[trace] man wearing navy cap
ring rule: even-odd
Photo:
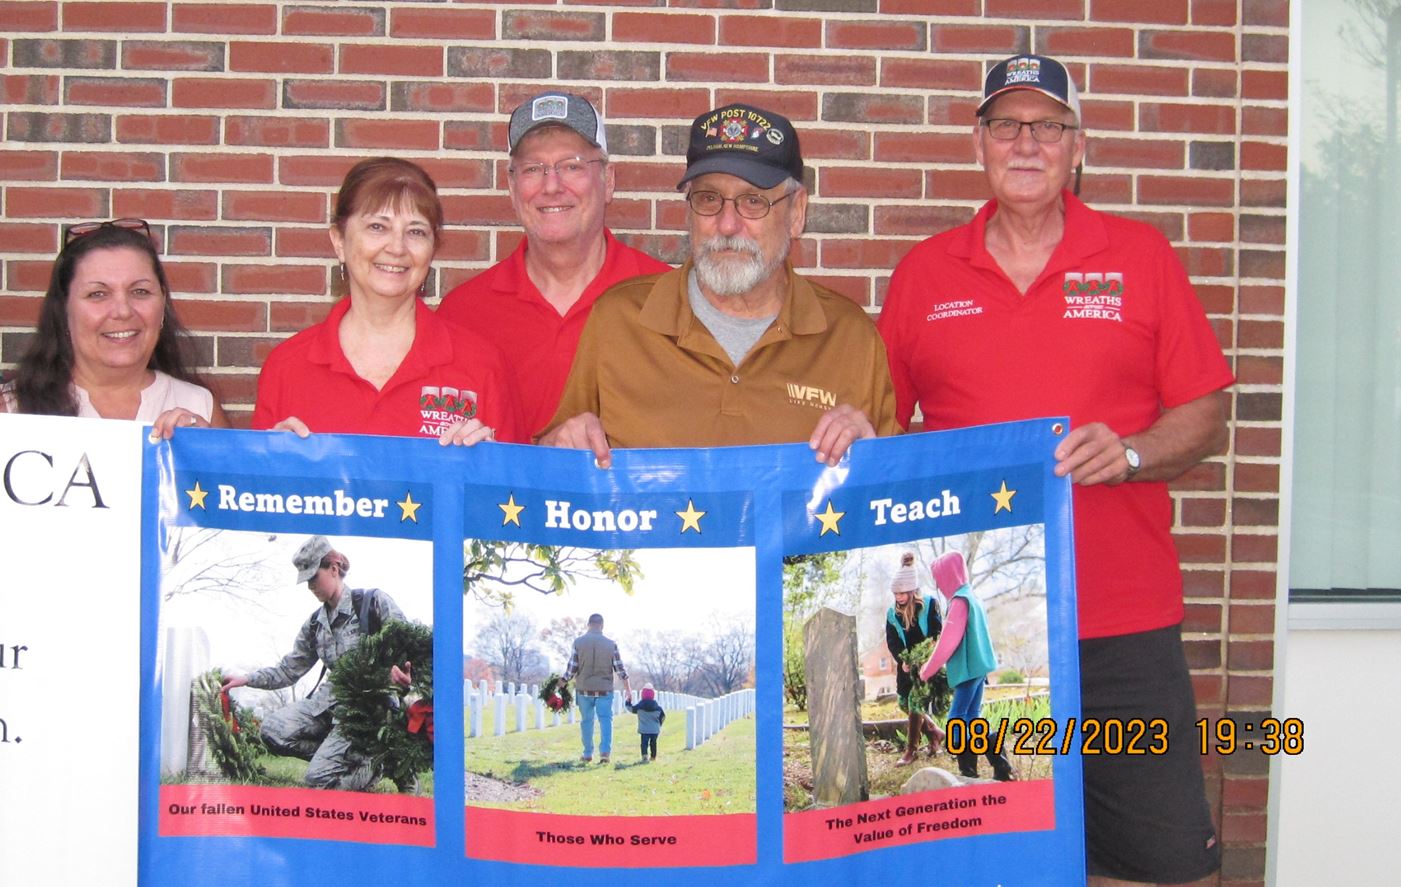
[[[609,158],[604,120],[587,98],[555,90],[530,97],[513,111],[509,121],[507,186],[513,210],[526,236],[507,258],[453,289],[442,299],[439,314],[481,335],[498,347],[516,369],[523,416],[528,434],[537,434],[553,415],[587,317],[598,296],[613,284],[636,276],[666,271],[670,266],[617,240],[605,225],[605,213],[614,191],[614,168]]]
[[[918,244],[895,270],[879,324],[889,349],[900,423],[908,424],[918,403],[927,429],[938,429],[1068,414],[1072,425],[1055,450],[1057,475],[1072,478],[1082,713],[1085,722],[1147,725],[1155,750],[1147,754],[1087,754],[1083,758],[1087,866],[1091,885],[1194,882],[1217,869],[1220,857],[1195,746],[1195,702],[1181,639],[1184,587],[1170,530],[1174,510],[1166,484],[1224,445],[1231,372],[1187,276],[1166,238],[1147,224],[1090,210],[1070,189],[1086,152],[1080,98],[1064,65],[1045,56],[1019,55],[994,64],[987,74],[972,145],[994,196],[969,223]]]
[[[807,441],[820,461],[835,465],[854,440],[894,431],[894,403],[882,342],[864,311],[848,299],[796,274],[788,260],[791,244],[804,230],[808,200],[798,134],[783,116],[741,103],[702,113],[692,124],[686,171],[677,187],[686,195],[691,258],[681,268],[619,284],[600,297],[586,327],[558,409],[540,444],[592,450],[601,466],[609,465],[610,447],[710,446]]]

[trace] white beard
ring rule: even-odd
[[[717,236],[703,243],[693,245],[693,261],[698,280],[702,287],[717,296],[728,297],[743,295],[755,289],[781,267],[788,252],[791,238],[787,236],[772,261],[766,261],[758,244],[749,238]],[[742,252],[744,256],[720,258],[715,254],[722,251]]]

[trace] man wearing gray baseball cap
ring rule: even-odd
[[[348,557],[333,548],[326,536],[316,535],[303,544],[292,559],[299,584],[304,582],[320,604],[303,624],[294,641],[293,648],[277,665],[266,667],[245,676],[227,676],[222,685],[223,692],[242,686],[268,690],[290,687],[310,671],[319,659],[328,671],[365,636],[375,633],[387,621],[406,619],[393,598],[378,589],[348,589],[343,581],[350,567]],[[371,761],[356,752],[336,724],[336,697],[324,671],[311,695],[278,709],[262,720],[261,736],[272,753],[302,758],[310,762],[304,778],[307,786],[352,791],[366,791],[378,777]],[[396,679],[397,666],[391,669],[391,679]]]
[[[669,270],[669,266],[617,240],[605,226],[605,211],[614,191],[614,169],[609,159],[604,121],[587,98],[564,92],[546,92],[525,101],[512,113],[508,130],[509,162],[507,184],[514,212],[526,235],[509,257],[450,291],[443,299],[438,312],[484,336],[502,351],[517,371],[520,400],[527,431],[537,434],[553,414],[588,314],[599,294],[614,284],[635,276]]]
[[[592,450],[600,466],[611,464],[610,448],[732,445],[808,441],[819,461],[835,465],[854,440],[893,432],[894,403],[884,349],[869,317],[852,301],[795,273],[789,258],[791,244],[804,230],[808,198],[798,134],[784,116],[745,104],[732,104],[700,114],[691,125],[686,170],[677,187],[685,192],[691,257],[681,268],[617,285],[600,299],[587,325],[557,411],[540,444]]]

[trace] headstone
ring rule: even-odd
[[[959,777],[944,769],[935,767],[924,767],[915,772],[899,789],[898,794],[904,795],[959,786],[964,783]]]
[[[804,656],[815,803],[822,805],[840,805],[869,800],[869,785],[865,743],[862,735],[860,705],[861,701],[855,617],[823,607],[804,624]]]

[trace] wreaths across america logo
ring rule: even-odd
[[[448,428],[460,420],[473,418],[478,412],[478,395],[474,391],[447,386],[422,386],[419,405],[422,423],[419,434],[439,436]]]
[[[1063,290],[1066,306],[1063,319],[1098,319],[1122,322],[1123,297],[1125,292],[1123,272],[1069,272],[1064,275]]]

